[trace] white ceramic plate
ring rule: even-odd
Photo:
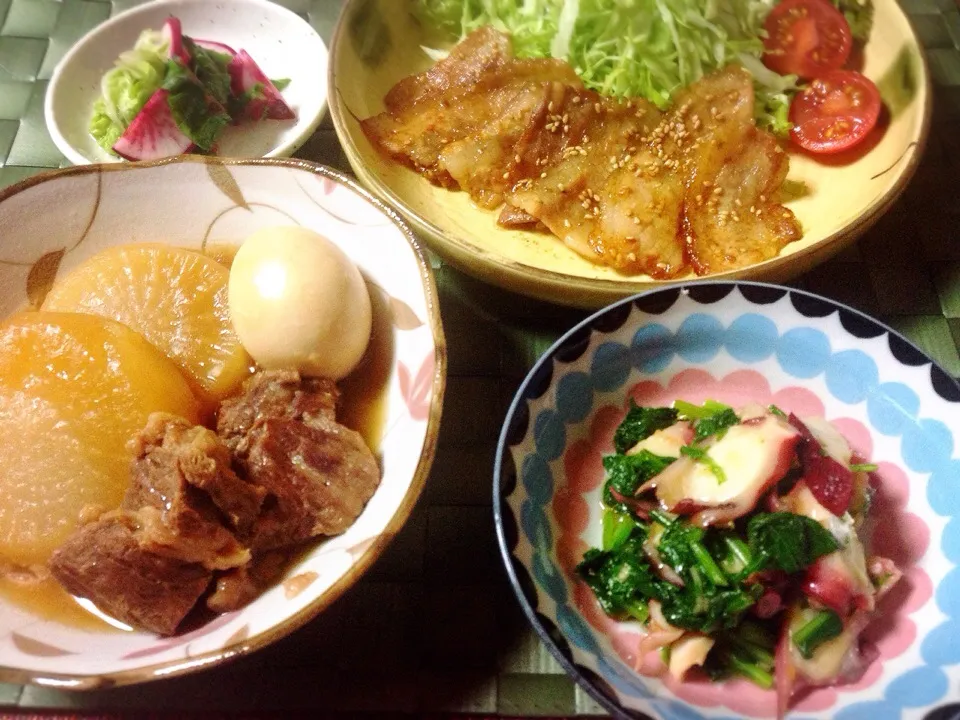
[[[53,73],[45,101],[45,118],[50,135],[59,150],[74,164],[121,161],[102,149],[87,131],[93,104],[99,95],[100,79],[122,52],[131,49],[139,35],[144,29],[159,29],[171,14],[181,19],[184,35],[222,42],[238,50],[245,49],[269,77],[292,80],[282,94],[297,116],[295,120],[271,121],[226,128],[220,141],[220,155],[226,157],[288,157],[311,136],[324,116],[327,96],[327,50],[320,36],[295,13],[267,0],[155,0],[119,14],[88,33],[65,55]]]

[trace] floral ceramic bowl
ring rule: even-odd
[[[197,670],[255,650],[295,630],[335,600],[367,569],[405,522],[422,489],[434,456],[445,380],[446,352],[432,273],[411,233],[395,214],[340,174],[309,163],[289,160],[223,160],[189,157],[148,164],[90,165],[31,178],[0,193],[0,315],[41,303],[55,278],[104,248],[123,243],[158,241],[198,249],[239,243],[258,227],[299,224],[323,234],[344,250],[363,272],[372,300],[383,408],[378,457],[382,471],[381,484],[357,521],[344,534],[319,542],[297,558],[277,584],[240,611],[223,614],[192,631],[163,640],[146,633],[83,629],[61,623],[47,609],[15,604],[0,594],[0,682],[35,683],[66,689],[84,689],[144,681]]]
[[[491,284],[564,305],[594,308],[666,283],[643,275],[624,275],[580,257],[551,234],[505,229],[497,224],[497,212],[477,207],[466,194],[435,186],[419,174],[380,155],[362,132],[359,121],[384,111],[384,94],[403,77],[428,69],[433,62],[422,47],[436,47],[436,34],[417,20],[415,0],[347,0],[331,42],[329,70],[330,115],[350,163],[360,181],[400,211],[435,252],[467,272]],[[874,0],[875,22],[864,51],[863,72],[878,84],[891,116],[884,130],[875,134],[876,145],[851,157],[822,161],[791,151],[789,182],[784,191],[786,203],[801,222],[805,235],[772,259],[717,276],[779,282],[802,273],[831,256],[867,230],[897,198],[911,178],[925,143],[932,99],[926,67],[916,36],[897,0]]]
[[[864,637],[878,648],[878,656],[857,684],[816,689],[794,701],[795,717],[848,719],[917,717],[955,698],[960,665],[960,464],[956,439],[960,436],[960,386],[906,339],[861,313],[818,296],[772,285],[717,282],[656,291],[614,304],[572,329],[543,356],[523,383],[509,411],[499,443],[494,484],[497,527],[504,560],[521,605],[540,636],[568,672],[607,709],[621,717],[643,714],[669,719],[774,717],[775,695],[740,679],[721,683],[670,680],[656,653],[638,658],[638,631],[608,618],[573,570],[587,548],[600,544],[599,496],[603,481],[602,455],[611,454],[613,433],[634,398],[639,404],[666,405],[677,399],[698,402],[711,398],[734,405],[751,401],[833,421],[858,453],[878,464],[873,551],[891,558],[905,571],[902,581],[883,601]]]

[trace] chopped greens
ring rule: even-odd
[[[626,417],[618,427],[614,435],[614,447],[617,453],[623,454],[638,443],[651,435],[658,430],[664,429],[674,424],[677,419],[677,412],[669,408],[655,408],[639,407],[631,399],[631,406]]]
[[[611,455],[603,458],[603,465],[608,475],[603,494],[604,503],[609,507],[619,508],[623,511],[629,510],[622,500],[615,497],[628,498],[633,497],[637,490],[645,481],[659,473],[671,463],[674,459],[661,457],[644,450],[634,455]]]
[[[833,535],[817,522],[811,518],[787,512],[761,513],[752,516],[748,524],[747,531],[749,544],[754,553],[766,559],[764,567],[780,569],[788,573],[799,572],[813,563],[816,559],[839,549],[839,545]]]
[[[700,447],[687,445],[681,448],[681,453],[703,464],[714,474],[717,479],[718,484],[723,484],[727,480],[725,472],[721,466],[709,455],[706,449]]]
[[[812,618],[792,634],[791,638],[793,643],[805,659],[811,659],[819,645],[840,635],[843,630],[843,623],[838,614],[830,610],[820,610],[814,614]]]
[[[605,95],[645,98],[665,108],[674,93],[712,71],[736,62],[744,65],[754,76],[756,92],[756,118],[758,125],[783,137],[790,128],[787,116],[791,96],[797,89],[795,76],[781,76],[765,68],[760,60],[763,53],[763,22],[776,0],[732,0],[722,3],[706,0],[416,0],[415,13],[427,26],[459,38],[486,24],[511,34],[515,52],[522,57],[554,57],[568,60],[587,86]]]

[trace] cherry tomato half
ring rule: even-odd
[[[860,72],[846,70],[835,70],[813,80],[793,98],[788,116],[793,125],[789,135],[801,147],[815,153],[835,153],[855,145],[861,141],[877,123],[881,108],[880,94],[875,84]]]
[[[762,60],[767,67],[781,74],[795,74],[803,78],[812,78],[842,67],[846,63],[852,48],[852,37],[847,19],[827,0],[783,0],[770,11],[764,26],[768,36],[764,41],[765,53]]]

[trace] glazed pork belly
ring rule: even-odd
[[[546,228],[581,256],[626,274],[644,273],[664,280],[692,270],[702,275],[750,265],[776,256],[786,244],[801,237],[800,227],[792,213],[776,201],[788,169],[788,158],[771,135],[756,128],[753,119],[754,98],[751,74],[735,65],[711,74],[678,93],[673,106],[665,113],[643,99],[617,100],[586,89],[568,64],[554,59],[533,60],[513,58],[508,37],[487,26],[472,33],[429,70],[402,80],[385,96],[385,112],[362,121],[363,132],[379,151],[444,187],[463,189],[481,208],[501,208],[500,221],[505,227]]]

